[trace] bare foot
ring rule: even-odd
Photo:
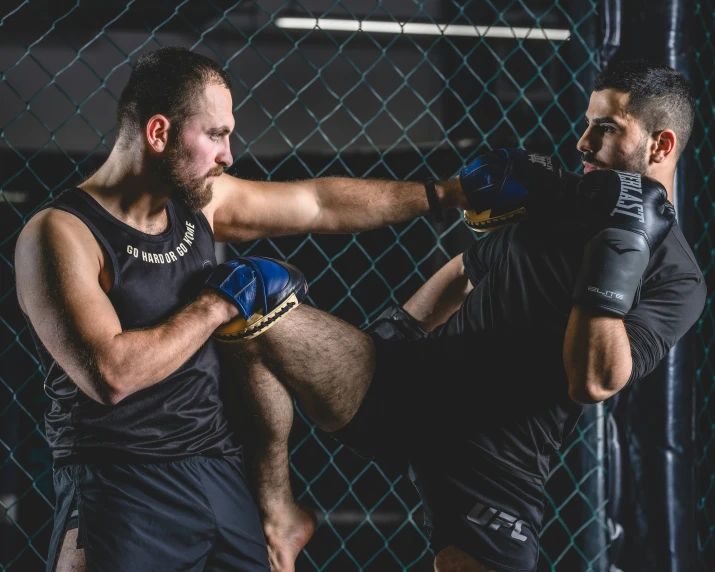
[[[294,572],[296,558],[312,536],[316,528],[317,520],[314,510],[296,503],[282,511],[272,511],[271,521],[264,521],[263,527],[267,543],[269,562],[274,572]]]

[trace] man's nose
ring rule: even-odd
[[[593,135],[592,131],[589,126],[584,132],[581,137],[577,143],[577,150],[583,154],[596,151],[595,146],[593,139]]]
[[[233,159],[230,148],[230,143],[226,140],[223,147],[217,156],[216,161],[219,164],[223,165],[224,168],[227,168],[231,166],[233,162]]]

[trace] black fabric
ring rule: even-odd
[[[530,223],[521,223],[489,234],[475,243],[463,255],[466,272],[474,286],[461,308],[443,325],[431,334],[435,337],[450,338],[478,333],[514,340],[510,347],[512,360],[521,360],[527,351],[532,371],[524,375],[511,375],[506,378],[512,390],[511,403],[518,403],[532,394],[535,383],[542,392],[553,395],[550,405],[537,415],[530,414],[513,422],[514,432],[506,430],[500,435],[480,434],[476,442],[486,453],[533,473],[535,468],[544,479],[548,473],[550,452],[559,448],[563,439],[575,426],[582,408],[568,398],[566,377],[561,358],[564,335],[572,305],[571,298],[576,274],[579,269],[585,238],[573,232],[542,228]],[[639,302],[623,320],[631,345],[634,369],[629,384],[652,371],[668,350],[696,321],[703,308],[706,291],[703,277],[677,223],[652,257],[644,275]]]
[[[493,463],[468,441],[445,443],[440,441],[424,447],[410,463],[409,476],[422,498],[425,520],[425,528],[430,540],[430,548],[436,553],[450,545],[455,545],[491,570],[502,572],[530,572],[536,569],[539,552],[539,537],[545,504],[543,486],[527,479],[520,478],[516,473]]]
[[[254,572],[271,570],[257,508],[250,494],[239,457],[212,458],[197,456],[177,461],[153,464],[103,465],[74,465],[62,467],[54,472],[54,486],[57,497],[54,528],[51,540],[47,571],[52,572],[73,506],[77,508],[78,537],[85,552],[86,572],[148,572],[158,570],[215,571],[235,571]]]
[[[115,406],[106,406],[87,397],[50,356],[31,328],[47,377],[44,386],[52,403],[45,417],[47,434],[56,466],[85,462],[99,463],[140,462],[171,460],[199,454],[213,456],[232,455],[240,451],[229,428],[219,393],[219,362],[215,344],[211,339],[181,367],[159,383],[130,395]],[[78,189],[69,189],[47,206],[64,210],[81,219],[97,238],[114,270],[114,281],[108,295],[125,330],[152,327],[161,323],[193,299],[201,286],[205,272],[216,265],[212,232],[204,214],[191,212],[183,204],[170,200],[167,206],[169,225],[165,232],[155,236],[141,233],[113,217],[88,194]]]
[[[571,296],[586,239],[574,233],[551,231],[524,223],[489,234],[464,253],[465,270],[475,287],[457,312],[423,341],[384,341],[373,335],[377,359],[375,376],[358,412],[348,424],[333,435],[360,454],[397,470],[409,469],[424,502],[435,551],[453,543],[495,570],[532,570],[536,564],[543,503],[543,487],[549,472],[550,457],[574,428],[584,407],[570,400],[562,358],[563,339],[572,305]],[[632,346],[635,380],[647,374],[696,320],[704,304],[705,287],[702,275],[676,225],[653,257],[643,279],[640,302],[627,316],[624,323]],[[476,503],[496,509],[493,516],[501,512],[527,522],[533,542],[517,544],[506,524],[495,528],[470,521],[468,516]]]
[[[373,458],[381,464],[404,470],[407,461],[423,449],[424,443],[437,438],[446,441],[469,440],[482,449],[485,438],[490,442],[514,443],[509,450],[516,450],[518,445],[544,454],[530,454],[525,460],[509,454],[498,455],[498,463],[524,478],[543,484],[548,470],[548,453],[560,445],[563,430],[552,417],[551,405],[567,396],[564,389],[555,384],[555,389],[544,388],[534,379],[516,400],[511,379],[531,375],[536,359],[544,363],[541,344],[531,343],[517,361],[513,356],[513,344],[525,344],[518,333],[508,338],[472,334],[448,338],[428,338],[416,341],[405,340],[387,341],[373,335],[376,351],[376,371],[363,403],[351,421],[332,435],[365,458]],[[549,427],[549,436],[555,441],[537,440],[534,427]],[[577,417],[582,409],[570,401],[562,404],[563,409]]]
[[[475,243],[463,255],[466,271],[475,288],[460,309],[435,335],[453,335],[463,332],[508,331],[529,328],[536,334],[546,329],[555,336],[555,343],[563,335],[571,308],[571,296],[576,273],[579,269],[585,241],[579,234],[539,228],[536,224],[522,223],[491,233]],[[638,303],[627,315],[624,322],[632,347],[634,369],[631,381],[640,379],[653,370],[668,350],[696,321],[704,307],[706,287],[702,273],[679,227],[676,223],[651,258],[644,274]]]
[[[495,439],[504,438],[505,429],[514,433],[513,420],[527,415],[527,410],[537,417],[546,400],[536,395],[515,405],[508,404],[509,386],[501,382],[508,366],[499,362],[508,350],[500,340],[468,338],[385,341],[374,336],[377,360],[376,373],[360,408],[351,421],[333,436],[362,456],[374,460],[385,470],[409,474],[419,492],[425,509],[425,527],[435,554],[452,543],[495,571],[534,570],[538,555],[538,538],[544,506],[543,497],[544,479],[525,472],[508,462],[496,461],[475,444],[480,434],[489,433]],[[467,347],[477,347],[492,358],[480,363],[468,363]]]

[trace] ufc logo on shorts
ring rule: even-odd
[[[470,512],[467,516],[468,520],[480,526],[487,526],[494,531],[501,529],[506,532],[511,528],[511,537],[523,542],[527,540],[526,536],[521,534],[522,528],[526,523],[514,516],[504,512],[477,502]]]

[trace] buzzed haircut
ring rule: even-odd
[[[117,109],[118,144],[128,144],[138,135],[145,124],[154,115],[161,114],[167,117],[175,127],[177,133],[196,108],[196,104],[207,85],[217,84],[231,89],[230,76],[212,59],[180,47],[166,46],[144,54],[139,58],[120,96]]]
[[[664,129],[672,129],[677,138],[676,151],[678,158],[686,145],[692,130],[695,113],[695,99],[691,83],[679,72],[665,65],[641,60],[626,60],[611,64],[597,77],[593,91],[612,89],[630,95],[627,111],[634,116],[641,120],[647,132],[651,134]]]

